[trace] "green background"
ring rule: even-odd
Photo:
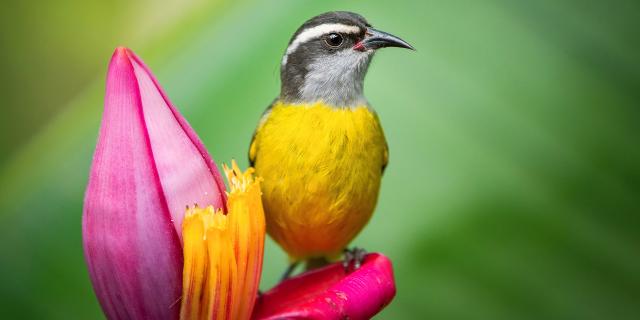
[[[0,86],[2,102],[0,121],[0,317],[7,319],[94,319],[102,316],[89,282],[82,255],[80,225],[82,200],[102,108],[106,67],[115,45],[129,46],[147,62],[179,109],[191,123],[219,163],[236,157],[245,166],[249,140],[260,114],[279,91],[278,63],[291,34],[307,18],[325,11],[341,9],[359,12],[378,28],[399,35],[417,48],[417,52],[387,48],[377,55],[366,81],[366,96],[379,113],[390,145],[390,164],[386,171],[376,215],[353,244],[386,254],[394,261],[398,294],[379,319],[636,319],[640,317],[640,6],[637,1],[345,1],[109,1],[7,1],[0,12]],[[271,242],[267,246],[262,288],[273,285],[286,263],[283,253]]]

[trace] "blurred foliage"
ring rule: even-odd
[[[9,1],[0,13],[2,55],[0,79],[4,108],[0,123],[0,311],[2,318],[49,319],[98,319],[102,315],[91,288],[82,257],[80,223],[83,192],[100,119],[106,65],[115,45],[128,45],[144,59],[219,162],[240,159],[246,166],[245,153],[259,115],[279,90],[278,71],[280,57],[292,32],[306,19],[320,12],[339,9],[360,12],[379,28],[401,36],[419,49],[416,53],[391,49],[378,53],[366,82],[367,96],[379,113],[390,144],[391,160],[385,175],[377,214],[354,243],[393,258],[399,294],[379,319],[636,319],[640,313],[640,123],[640,37],[640,4],[636,1],[378,1],[165,1],[46,1]],[[262,288],[272,286],[287,263],[280,249],[268,243]]]

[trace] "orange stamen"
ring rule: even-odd
[[[223,166],[231,189],[228,195],[227,214],[212,207],[202,208],[195,206],[187,209],[183,225],[184,253],[183,292],[181,311],[181,319],[249,319],[255,302],[261,273],[264,246],[265,226],[259,179],[254,179],[252,167],[243,173],[234,161],[231,168]]]

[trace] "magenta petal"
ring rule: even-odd
[[[193,131],[167,100],[149,71],[129,49],[117,48],[109,66],[103,117],[84,202],[83,219],[83,238],[85,257],[94,289],[108,319],[176,319],[179,315],[182,275],[181,223],[186,205],[194,203],[223,207],[225,201],[221,180],[213,162]]]
[[[171,103],[151,72],[133,52],[128,51],[138,82],[145,121],[156,166],[176,230],[181,238],[182,222],[186,205],[197,204],[203,206],[212,205],[216,208],[225,208],[226,197],[224,184],[220,174],[214,162],[204,146],[194,131]]]
[[[346,273],[341,263],[336,263],[326,267],[306,273],[283,282],[259,297],[252,319],[266,320],[285,319],[369,319],[380,311],[391,302],[396,292],[391,261],[381,254],[374,253],[366,256],[365,260],[361,268],[350,273]]]

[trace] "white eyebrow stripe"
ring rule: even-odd
[[[312,39],[332,32],[341,33],[358,33],[362,30],[357,26],[334,23],[328,23],[326,24],[322,24],[305,30],[298,35],[291,43],[287,49],[282,61],[282,65],[286,65],[288,56],[296,50],[301,44],[306,42]]]

